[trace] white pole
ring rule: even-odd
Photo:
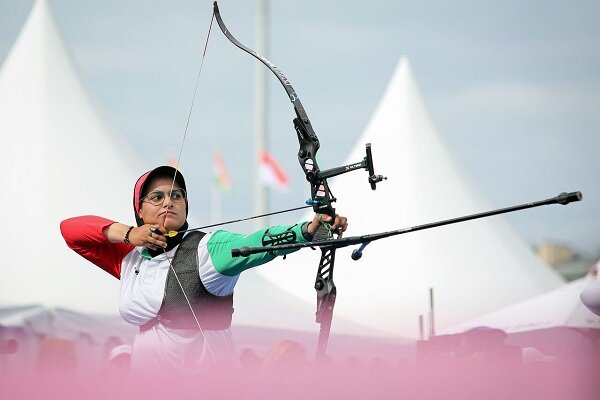
[[[254,116],[255,152],[254,163],[255,168],[254,207],[254,214],[258,215],[267,213],[268,207],[268,196],[267,187],[261,183],[260,176],[260,152],[267,149],[267,110],[268,106],[266,73],[268,69],[256,59],[255,64]],[[256,52],[267,58],[267,32],[268,0],[256,0]],[[264,228],[268,224],[266,218],[255,219],[255,228],[258,229]]]
[[[430,310],[429,314],[430,320],[430,337],[436,336],[435,325],[434,302],[434,290],[433,288],[429,288],[429,296]]]

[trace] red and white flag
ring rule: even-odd
[[[289,189],[289,179],[283,168],[278,163],[266,150],[262,150],[260,154],[260,179],[263,184],[283,192],[287,192]]]

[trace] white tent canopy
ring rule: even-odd
[[[495,217],[405,235],[376,242],[367,247],[361,260],[356,262],[350,260],[350,249],[338,250],[335,275],[338,293],[333,326],[333,332],[344,330],[336,324],[335,318],[344,318],[388,335],[418,337],[418,316],[428,312],[428,288],[435,288],[436,318],[442,328],[550,290],[561,284],[561,278],[535,257],[527,247],[509,228],[501,218]],[[337,211],[351,218],[349,236],[413,226],[425,223],[488,210],[492,208],[473,187],[462,170],[456,166],[429,119],[406,59],[401,59],[383,97],[368,126],[344,163],[357,162],[365,156],[365,143],[372,143],[376,173],[388,176],[389,180],[383,182],[372,192],[364,177],[358,172],[333,179],[331,187],[338,200]],[[268,265],[258,272],[290,295],[314,303],[315,297],[313,286],[316,266],[320,253],[307,251],[289,255],[286,268]],[[531,199],[514,199],[521,202]]]
[[[59,230],[59,222],[68,217],[93,213],[124,221],[133,220],[133,211],[127,207],[131,202],[131,193],[137,167],[128,146],[110,133],[82,85],[46,3],[38,0],[0,71],[0,140],[4,149],[0,164],[4,182],[0,189],[0,196],[13,200],[18,209],[4,209],[3,223],[14,230],[3,237],[6,251],[0,266],[0,305],[40,304],[51,307],[62,307],[73,310],[115,314],[118,283],[116,279],[85,261],[66,247]]]
[[[551,291],[457,325],[448,329],[447,333],[455,333],[482,326],[500,329],[508,333],[512,333],[558,327],[587,328],[600,329],[600,316],[593,314],[580,300],[580,294],[590,287],[596,287],[600,281],[598,277],[598,270],[599,262],[592,266],[586,276],[569,283]]]
[[[600,317],[588,310],[580,301],[580,293],[588,286],[595,283],[595,277],[588,275],[549,292],[460,324],[449,329],[446,333],[457,333],[479,327],[487,327],[500,329],[508,333],[514,333],[558,327],[587,328],[600,329]]]

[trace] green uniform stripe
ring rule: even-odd
[[[208,240],[207,247],[211,260],[215,269],[223,275],[230,276],[234,276],[239,274],[243,271],[260,265],[270,261],[276,257],[294,252],[297,250],[275,251],[274,255],[267,252],[258,254],[254,254],[247,257],[239,257],[233,258],[230,251],[235,248],[246,247],[261,247],[264,234],[266,229],[248,235],[244,235],[221,230],[215,231]],[[284,232],[290,228],[296,235],[296,243],[307,242],[302,233],[302,222],[293,226],[287,225],[279,225],[268,228],[271,234],[276,234]]]

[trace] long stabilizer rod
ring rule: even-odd
[[[340,248],[355,245],[361,245],[361,247],[353,252],[352,258],[357,261],[362,255],[362,251],[370,242],[388,237],[463,222],[492,216],[546,205],[557,204],[566,205],[572,202],[581,201],[583,197],[582,193],[579,191],[570,193],[564,192],[555,197],[540,201],[527,203],[515,206],[449,219],[401,229],[359,236],[354,236],[345,238],[277,245],[268,247],[242,247],[231,251],[232,257],[245,257],[253,254],[283,250],[289,250],[303,248],[313,248],[317,247],[326,248]]]

